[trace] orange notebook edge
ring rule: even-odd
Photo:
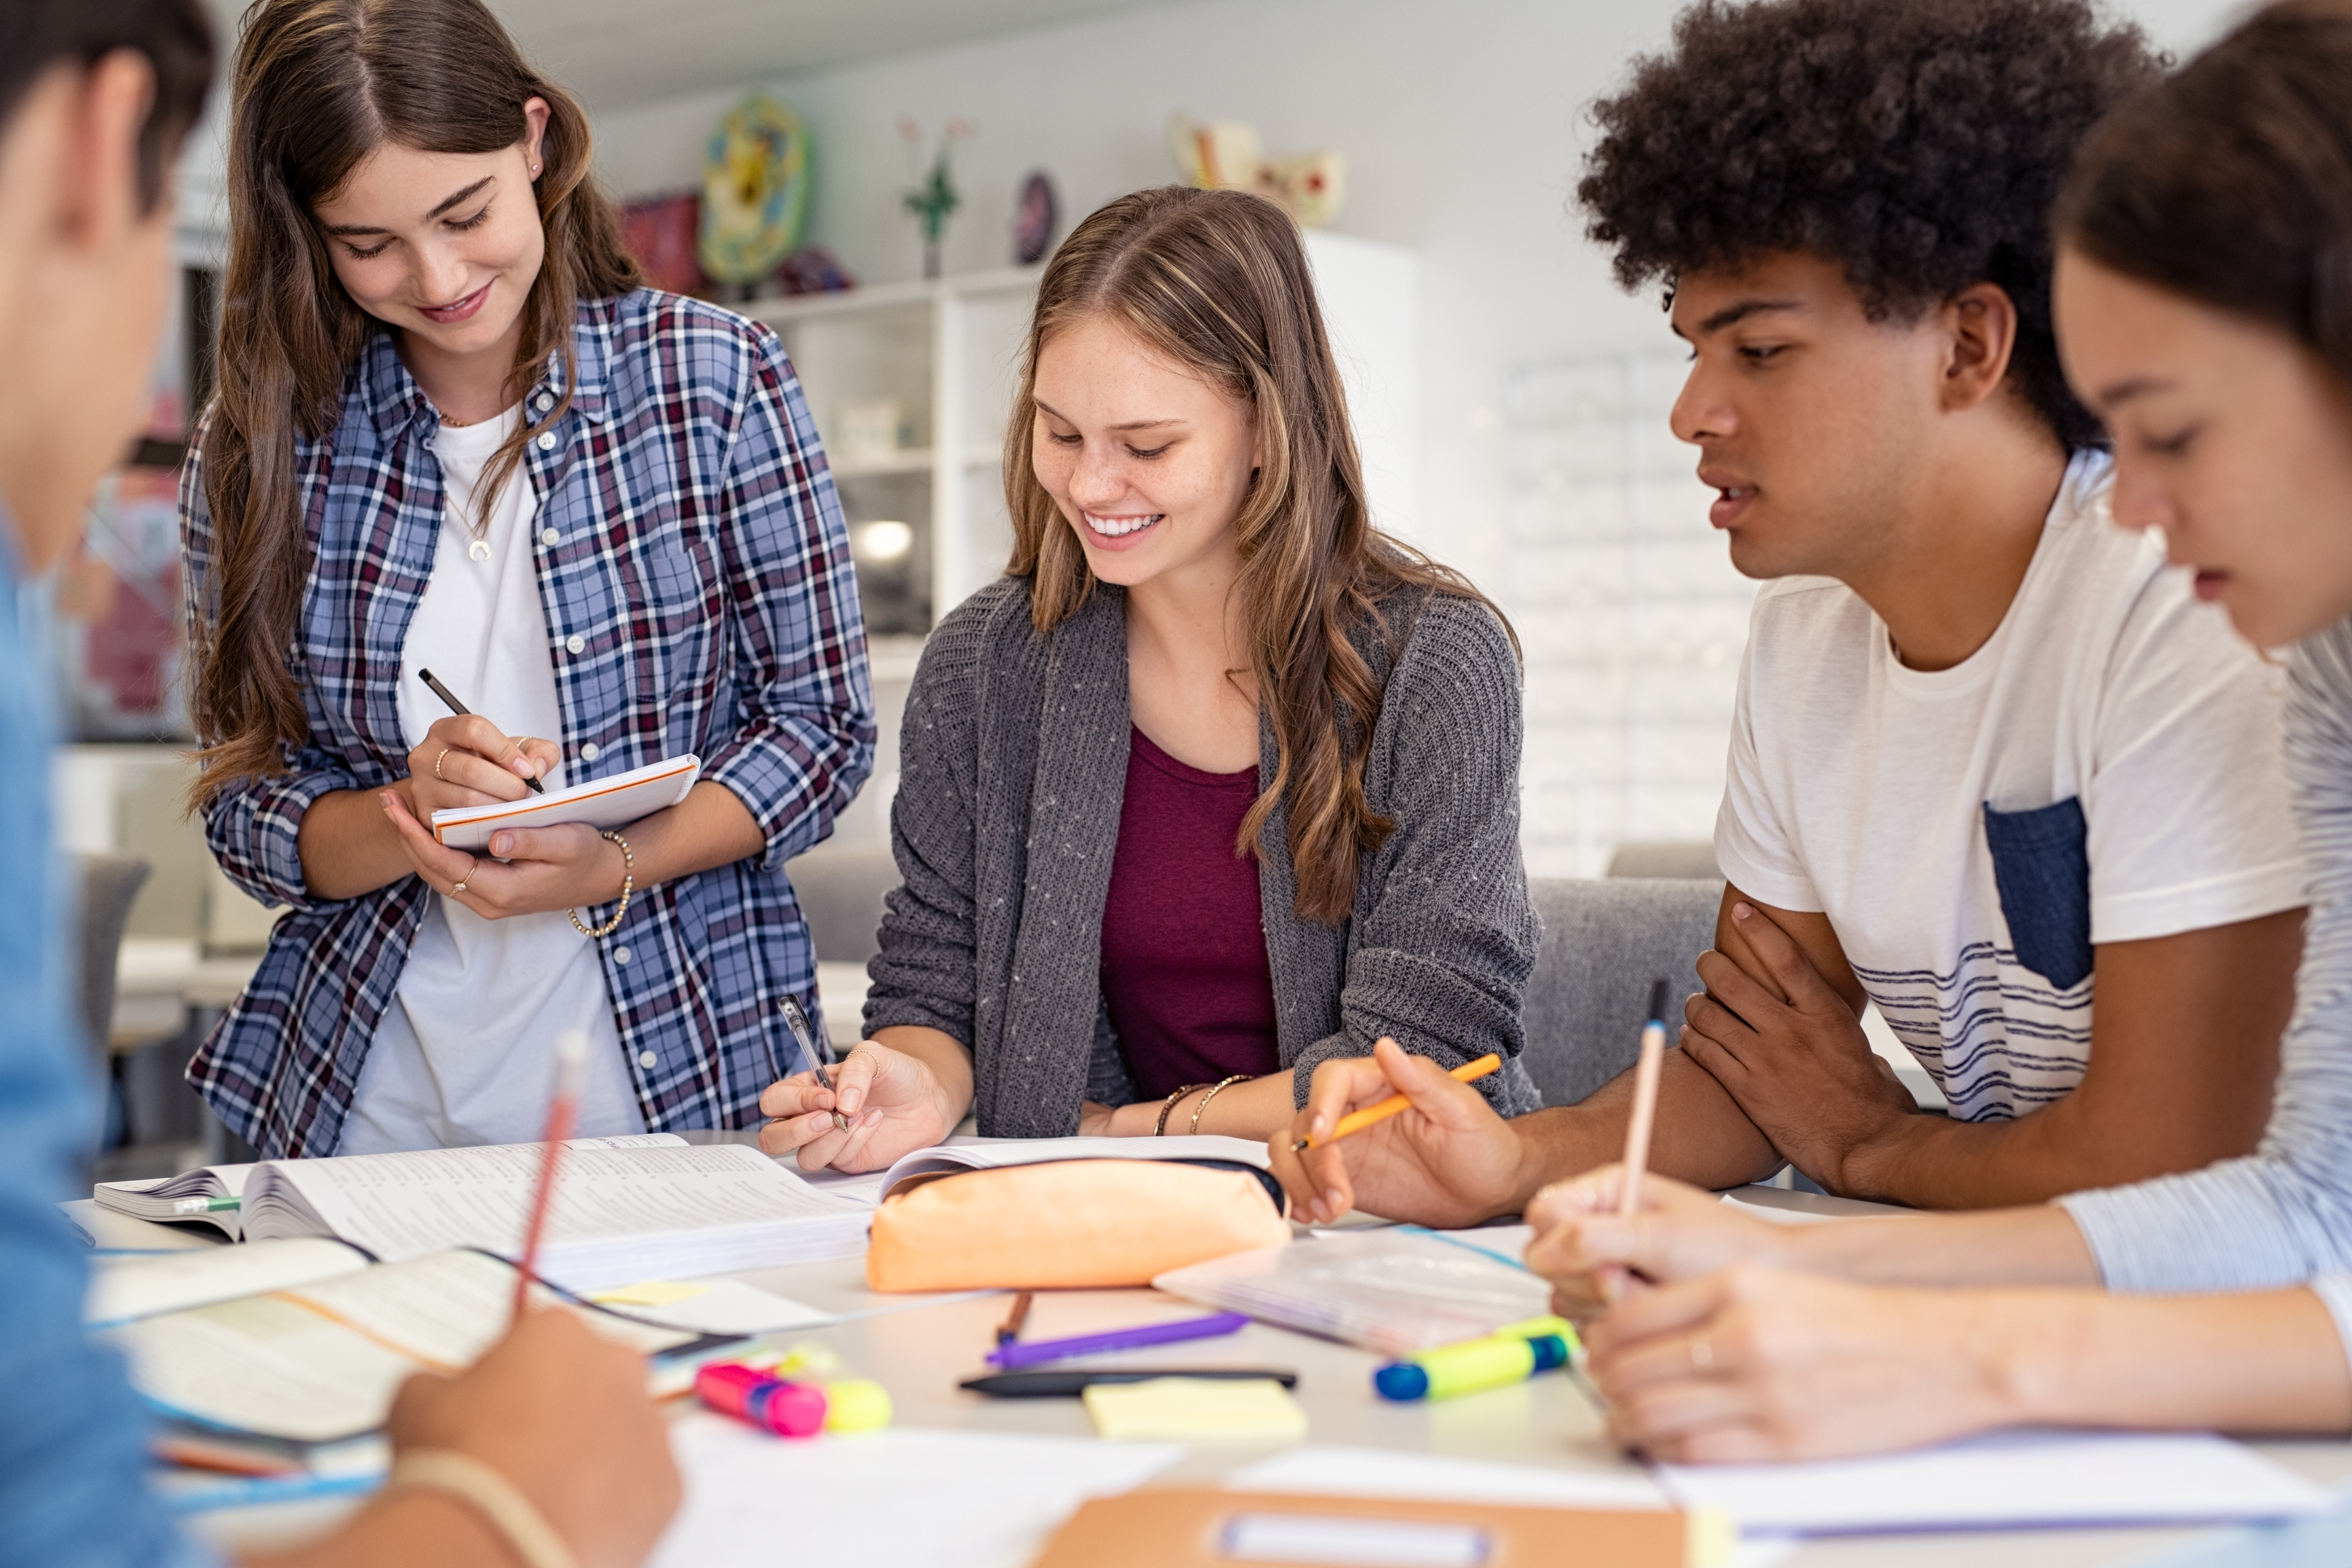
[[[1551,1568],[1569,1563],[1609,1564],[1611,1568],[1718,1568],[1727,1563],[1733,1536],[1719,1516],[1665,1510],[1546,1508],[1180,1488],[1149,1488],[1086,1502],[1050,1540],[1032,1568],[1222,1568],[1236,1560],[1224,1554],[1219,1542],[1234,1520],[1243,1515],[1313,1516],[1342,1521],[1405,1521],[1474,1526],[1486,1534],[1486,1568]]]
[[[663,783],[700,767],[699,757],[680,758],[676,766],[638,778],[616,777],[604,787],[567,795],[563,804],[580,804],[618,792]],[[448,829],[479,826],[498,822],[505,816],[543,809],[551,803],[543,799],[528,796],[521,800],[506,804],[506,809],[457,821],[430,823],[436,842],[446,844],[443,834]]]

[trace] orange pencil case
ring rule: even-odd
[[[1172,1161],[1091,1159],[1021,1165],[941,1175],[898,1188],[877,1207],[866,1260],[868,1287],[885,1292],[986,1289],[1108,1288],[1142,1286],[1169,1269],[1240,1251],[1287,1242],[1290,1229],[1269,1178],[1244,1167]]]

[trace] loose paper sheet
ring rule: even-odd
[[[672,1427],[673,1450],[686,1479],[685,1505],[650,1558],[650,1568],[772,1568],[780,1563],[845,1564],[859,1568],[1024,1568],[1052,1532],[1088,1497],[1125,1492],[1180,1459],[1181,1447],[999,1433],[901,1428],[865,1436],[783,1440],[715,1415],[695,1412]]]
[[[1750,1534],[1827,1534],[1942,1529],[2183,1523],[2299,1517],[2322,1512],[2330,1505],[2327,1492],[2241,1444],[2208,1434],[2006,1433],[1897,1455],[1794,1464],[1659,1467],[1661,1483],[1687,1505],[1717,1508]]]
[[[721,1279],[694,1282],[651,1281],[596,1293],[592,1300],[616,1311],[652,1321],[713,1334],[752,1335],[830,1323],[833,1315],[736,1279]]]

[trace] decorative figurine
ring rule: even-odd
[[[1344,197],[1344,157],[1331,150],[1268,160],[1258,132],[1251,125],[1230,121],[1199,124],[1178,113],[1170,120],[1168,131],[1171,151],[1186,182],[1199,188],[1247,190],[1268,196],[1287,208],[1304,227],[1321,227],[1337,217]]]
[[[978,126],[961,118],[950,118],[941,134],[927,172],[918,167],[919,184],[904,193],[904,205],[921,221],[924,242],[923,278],[933,280],[940,277],[942,247],[947,219],[961,205],[961,198],[953,183],[951,163],[953,143],[974,133]],[[922,129],[911,116],[901,114],[898,126],[912,154],[919,160]]]
[[[1052,248],[1058,218],[1058,203],[1052,179],[1044,170],[1030,173],[1022,184],[1013,223],[1014,258],[1018,265],[1033,265],[1042,260]]]
[[[735,286],[746,295],[793,251],[805,214],[810,179],[809,133],[796,113],[771,98],[753,94],[727,113],[707,144],[698,252],[703,270],[716,282]]]

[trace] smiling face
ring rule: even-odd
[[[1729,536],[1732,563],[1754,579],[1812,573],[1851,579],[1890,552],[1942,405],[1938,395],[1947,340],[1930,322],[1871,321],[1838,263],[1798,253],[1780,253],[1732,269],[1689,273],[1677,279],[1672,314],[1674,329],[1692,348],[1692,368],[1670,417],[1675,437],[1700,447],[1699,479],[1718,493],[1709,521]]]
[[[388,142],[371,153],[314,211],[338,279],[359,308],[402,334],[404,351],[449,363],[482,359],[509,363],[521,331],[522,310],[543,259],[545,238],[532,187],[549,110],[543,100],[526,104],[527,136],[514,146],[478,154],[427,153]]]
[[[2113,516],[2126,528],[2162,528],[2170,561],[2194,569],[2199,597],[2221,603],[2240,633],[2259,647],[2278,647],[2352,615],[2352,398],[2343,382],[2313,353],[2276,328],[2200,304],[2066,251],[2057,265],[2054,304],[2069,382],[2113,434],[2116,466]]]
[[[1045,342],[1037,357],[1032,469],[1078,538],[1097,578],[1132,588],[1175,571],[1238,558],[1234,525],[1260,458],[1254,417],[1247,405],[1146,345],[1121,324],[1097,315],[1064,328]]]

